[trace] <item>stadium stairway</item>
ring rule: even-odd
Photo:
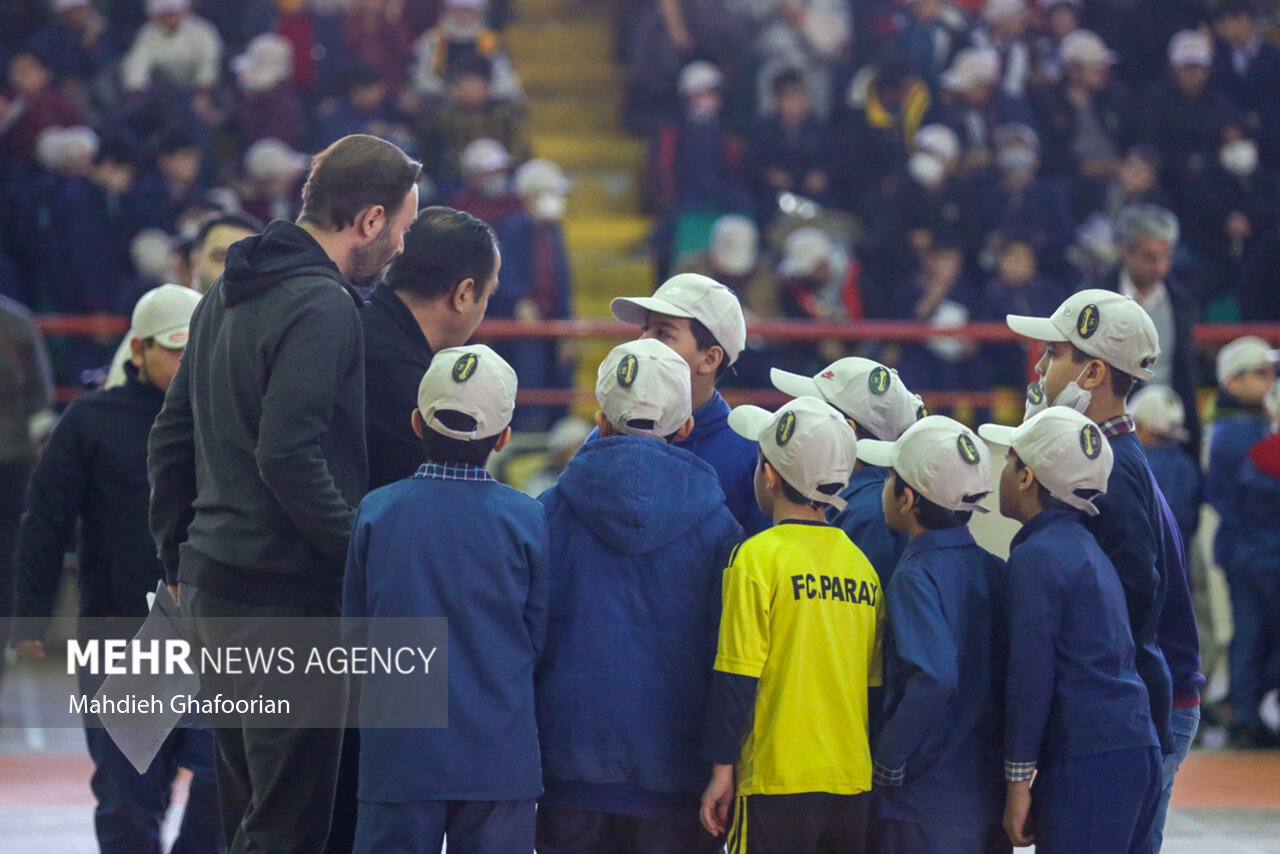
[[[650,293],[653,288],[653,269],[643,244],[653,223],[641,212],[639,182],[645,154],[644,142],[626,133],[620,118],[624,87],[622,70],[614,63],[611,2],[572,0],[517,0],[515,20],[505,29],[506,44],[527,93],[534,152],[561,165],[573,182],[564,226],[573,275],[575,316],[583,317],[609,316],[609,301],[617,295]],[[579,363],[578,388],[594,388],[595,368],[608,352],[608,342],[584,342]]]

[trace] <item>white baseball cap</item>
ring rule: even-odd
[[[828,404],[814,397],[801,397],[791,401],[773,413],[752,405],[739,406],[732,410],[728,419],[729,426],[738,434],[758,443],[764,457],[790,485],[808,499],[844,510],[846,503],[838,494],[846,487],[857,456],[857,437],[842,414]]]
[[[656,339],[638,339],[616,346],[599,365],[596,388],[596,397],[609,422],[618,432],[630,435],[664,438],[678,431],[688,420],[692,412],[691,395],[691,373],[688,364],[670,347]]]
[[[970,429],[946,416],[933,415],[922,418],[912,425],[894,441],[864,440],[859,443],[859,458],[866,464],[893,468],[903,482],[945,510],[989,512],[980,502],[992,491],[992,469],[989,451]]]
[[[234,58],[231,63],[232,70],[237,74],[243,88],[250,91],[266,91],[288,79],[292,73],[293,53],[292,44],[286,39],[274,33],[263,33],[250,41],[244,54]]]
[[[145,339],[154,338],[157,344],[168,349],[185,349],[189,338],[189,326],[192,315],[201,298],[201,294],[192,289],[174,284],[163,284],[145,293],[137,303],[132,313],[129,337]]]
[[[758,230],[751,218],[738,214],[729,214],[718,218],[713,226],[709,249],[710,256],[719,269],[733,276],[744,276],[754,268],[758,259]]]
[[[979,48],[965,48],[958,52],[950,67],[941,75],[942,87],[949,91],[965,91],[975,87],[993,85],[999,77],[1000,63],[999,57],[994,50]]]
[[[510,155],[500,141],[489,138],[482,138],[471,141],[461,152],[459,161],[461,170],[464,174],[474,174],[500,171],[508,168],[511,162]]]
[[[1272,363],[1272,348],[1265,340],[1257,336],[1245,336],[1234,340],[1224,346],[1218,355],[1216,363],[1216,374],[1219,385],[1225,387],[1228,380],[1239,374]]]
[[[1168,49],[1169,62],[1176,67],[1183,67],[1191,65],[1196,65],[1208,67],[1212,64],[1212,46],[1207,36],[1196,30],[1184,30],[1177,33],[1171,38]]]
[[[1130,400],[1129,411],[1135,423],[1159,437],[1184,441],[1189,437],[1185,427],[1185,407],[1178,395],[1170,387],[1154,384],[1140,389]]]
[[[445,0],[444,6],[448,9],[469,9],[479,11],[484,11],[488,5],[488,0]]]
[[[1060,44],[1059,51],[1062,61],[1069,64],[1092,66],[1099,65],[1113,65],[1117,60],[1116,53],[1108,48],[1102,38],[1090,30],[1078,29],[1067,34]]]
[[[146,7],[148,15],[156,15],[168,13],[184,12],[188,10],[190,5],[189,0],[147,0]]]
[[[1046,409],[1016,428],[986,423],[977,431],[981,437],[992,443],[1011,447],[1050,494],[1067,504],[1095,517],[1099,512],[1092,499],[1106,492],[1114,458],[1109,442],[1095,423],[1074,409],[1059,406]]]
[[[782,261],[778,271],[784,276],[804,276],[815,272],[832,258],[833,248],[830,238],[822,230],[812,227],[801,227],[790,233],[785,240]]]
[[[291,171],[300,171],[306,169],[308,162],[307,156],[294,150],[286,143],[276,138],[264,138],[253,143],[246,151],[244,157],[245,171],[252,181],[268,181],[284,175]]]
[[[517,194],[523,196],[537,195],[545,193],[563,196],[569,192],[571,183],[561,168],[555,163],[546,159],[536,158],[526,162],[514,172],[514,186]]]
[[[713,64],[703,59],[689,63],[681,71],[678,78],[678,91],[683,98],[709,91],[718,89],[723,81],[723,73]]]
[[[1102,289],[1087,289],[1072,295],[1048,318],[1008,315],[1006,321],[1010,329],[1022,336],[1046,342],[1070,342],[1087,354],[1139,379],[1149,379],[1154,373],[1149,369],[1161,353],[1157,330],[1145,310],[1130,297]]]
[[[650,312],[697,320],[705,326],[725,352],[729,364],[733,364],[746,346],[746,323],[738,298],[728,287],[708,277],[692,273],[682,273],[669,278],[651,297],[615,298],[611,303],[611,311],[616,319],[629,325],[643,328]]]
[[[943,161],[950,164],[958,161],[961,147],[957,134],[950,127],[940,124],[931,124],[920,128],[915,137],[915,144],[917,149],[931,154]]]
[[[1015,18],[1028,12],[1025,0],[987,0],[982,13],[983,18],[990,23],[1001,23]]]
[[[771,380],[775,388],[793,397],[815,397],[828,403],[879,439],[892,442],[919,419],[928,415],[921,397],[909,391],[896,372],[875,361],[859,357],[848,357],[836,361],[812,378],[773,368],[771,372]]]
[[[509,425],[514,409],[518,383],[515,371],[502,357],[484,344],[443,349],[435,354],[419,385],[417,400],[418,408],[427,427],[445,436],[460,440],[480,440],[499,434]],[[475,419],[476,425],[472,431],[461,431],[449,428],[436,416],[443,411],[457,412]]]

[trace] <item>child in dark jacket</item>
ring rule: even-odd
[[[568,465],[557,484],[541,496],[551,532],[551,600],[546,649],[536,675],[540,738],[547,784],[538,809],[538,851],[544,854],[602,850],[719,851],[724,839],[704,833],[697,821],[698,794],[710,768],[698,758],[700,728],[705,712],[719,624],[721,574],[743,532],[728,509],[714,468],[673,444],[692,431],[689,365],[660,340],[640,339],[616,347],[600,366],[597,386],[599,439],[584,446]]]
[[[1148,385],[1134,395],[1128,405],[1136,426],[1136,433],[1145,451],[1150,468],[1176,520],[1183,544],[1188,549],[1198,526],[1200,507],[1203,497],[1202,477],[1198,464],[1182,447],[1188,436],[1185,427],[1185,409],[1181,400],[1170,387],[1158,385]]]

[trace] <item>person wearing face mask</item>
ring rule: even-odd
[[[1046,344],[1044,355],[1035,367],[1040,379],[1027,390],[1027,419],[1052,406],[1064,406],[1082,413],[1097,425],[1115,454],[1106,494],[1097,500],[1099,514],[1086,524],[1116,568],[1124,591],[1130,626],[1137,651],[1136,668],[1147,689],[1153,721],[1164,753],[1161,806],[1151,843],[1158,852],[1165,814],[1178,768],[1189,749],[1199,723],[1201,686],[1199,640],[1188,580],[1186,550],[1174,516],[1157,485],[1126,407],[1127,397],[1139,381],[1150,380],[1161,353],[1160,339],[1152,319],[1133,298],[1105,290],[1087,289],[1072,295],[1048,317],[1009,315],[1006,323],[1017,334]]]
[[[530,322],[571,317],[571,273],[562,224],[571,183],[556,163],[537,158],[522,165],[515,173],[514,184],[524,210],[505,219],[499,232],[504,261],[502,287],[490,307],[490,315]],[[527,389],[571,388],[575,358],[572,343],[543,339],[528,339],[503,342],[494,348],[513,365],[518,365],[522,382]],[[516,411],[513,423],[521,431],[545,431],[566,414],[565,406],[523,406]]]
[[[516,101],[523,97],[520,80],[501,42],[500,35],[488,26],[486,20],[489,4],[486,0],[445,0],[438,25],[422,34],[414,44],[415,61],[412,69],[411,80],[414,94],[423,99],[436,99],[444,95],[449,81],[463,62],[473,58],[481,58],[492,66],[492,95],[497,100]]]
[[[493,139],[476,139],[463,149],[459,160],[464,186],[448,197],[447,206],[472,214],[497,229],[501,227],[506,219],[524,210],[520,197],[513,190],[511,184],[511,157],[501,142]]]

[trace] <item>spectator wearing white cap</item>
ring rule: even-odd
[[[1126,398],[1139,380],[1149,380],[1162,349],[1152,318],[1131,297],[1092,288],[1072,295],[1049,317],[1008,316],[1008,326],[1022,336],[1045,342],[1045,354],[1035,368],[1042,380],[1028,389],[1028,417],[1044,409],[1066,407],[1086,415],[1106,438],[1115,460],[1105,495],[1093,501],[1098,511],[1086,524],[1114,566],[1123,587],[1139,675],[1147,687],[1153,721],[1168,759],[1162,769],[1161,812],[1154,826],[1160,833],[1177,770],[1190,747],[1199,721],[1201,676],[1198,632],[1189,588],[1186,553],[1175,519],[1156,483],[1126,408]]]
[[[859,315],[856,269],[845,252],[820,228],[805,226],[792,231],[786,238],[778,269],[780,307],[783,316],[789,318],[825,320]]]
[[[1198,526],[1203,495],[1202,475],[1198,464],[1183,446],[1187,436],[1185,425],[1185,406],[1171,388],[1154,384],[1145,386],[1130,399],[1129,410],[1135,422],[1136,434],[1143,447],[1154,476],[1176,520],[1185,546],[1190,552],[1193,537]]]
[[[305,143],[306,115],[291,83],[294,64],[293,48],[290,41],[275,33],[265,33],[254,38],[243,53],[231,62],[242,98],[234,113],[234,120],[240,135],[240,145],[247,147],[260,140],[271,138],[277,139],[294,148],[301,148]]]
[[[245,152],[243,160],[243,174],[246,180],[241,192],[245,211],[264,221],[296,218],[300,204],[301,186],[305,179],[310,159],[281,140],[270,136],[253,142]]]
[[[497,229],[510,217],[523,212],[523,205],[512,184],[512,157],[499,140],[483,138],[469,143],[461,152],[459,164],[464,186],[448,197],[447,206],[470,213]]]
[[[962,854],[989,854],[1002,839],[1001,724],[1008,651],[1004,642],[1005,564],[976,544],[968,526],[974,512],[987,512],[980,502],[993,490],[991,453],[971,430],[944,416],[927,416],[908,427],[896,441],[859,440],[859,458],[889,475],[878,491],[886,526],[911,540],[891,576],[879,572],[892,628],[885,639],[885,716],[872,743],[877,793],[875,811],[881,823],[884,854],[947,850]]]
[[[201,117],[207,120],[214,115],[210,92],[219,81],[223,50],[222,41],[216,29],[206,20],[191,13],[189,0],[147,0],[148,22],[142,26],[123,61],[121,69],[123,86],[127,92],[140,92],[154,85],[166,85],[194,95],[193,105]]]
[[[741,214],[726,214],[713,223],[709,245],[703,250],[683,256],[676,265],[676,273],[694,273],[708,277],[724,284],[736,294],[747,312],[756,316],[773,317],[779,315],[775,275],[762,257],[757,226],[749,217]]]
[[[502,44],[500,34],[489,26],[486,20],[489,4],[486,0],[444,0],[438,25],[419,36],[413,46],[415,58],[410,78],[414,94],[421,99],[437,99],[444,95],[450,81],[467,59],[477,57],[485,60],[491,69],[491,94],[494,99],[508,102],[520,100],[523,96],[520,79]]]
[[[759,446],[754,488],[760,508],[773,517],[775,525],[739,546],[723,576],[723,610],[701,757],[715,763],[700,807],[703,826],[713,834],[728,832],[728,846],[774,854],[815,854],[820,851],[864,852],[869,821],[872,772],[868,739],[868,690],[881,684],[881,647],[886,611],[882,585],[867,559],[841,530],[825,524],[826,507],[844,507],[840,496],[856,458],[857,438],[843,415],[822,400],[802,396],[772,413],[754,406],[737,407],[729,417],[733,429]]]
[[[45,657],[43,642],[52,615],[65,552],[78,546],[81,617],[125,619],[124,638],[133,635],[147,614],[147,593],[154,593],[164,574],[149,534],[147,505],[150,491],[146,470],[148,436],[187,344],[189,323],[201,296],[187,288],[166,284],[146,294],[133,310],[125,384],[76,398],[58,421],[32,478],[29,509],[22,526],[16,559],[14,644],[20,656],[34,660]],[[212,733],[204,729],[177,728],[164,740],[151,767],[141,776],[102,727],[86,725],[85,734],[94,768],[91,784],[97,803],[94,822],[102,852],[156,851],[178,768],[188,768],[194,775],[177,845],[182,849],[213,854],[224,850],[219,822]],[[84,671],[79,674],[79,690],[92,697],[103,679]]]
[[[1000,89],[1011,98],[1020,99],[1025,96],[1031,69],[1031,52],[1027,37],[1030,12],[1027,0],[986,0],[977,26],[970,37],[975,47],[991,49],[999,56],[1001,73]]]
[[[936,115],[937,121],[950,127],[960,137],[962,153],[962,173],[969,175],[994,163],[994,133],[997,127],[1012,122],[1026,122],[1031,119],[1023,101],[1011,98],[999,89],[1001,68],[999,55],[992,49],[969,47],[958,52],[949,68],[941,77],[940,105]]]
[[[534,673],[544,648],[548,625],[549,563],[546,514],[536,500],[494,479],[485,468],[489,457],[509,444],[517,387],[516,371],[484,344],[440,349],[416,388],[416,406],[402,415],[419,438],[421,466],[361,500],[345,570],[342,612],[346,619],[375,622],[384,618],[447,618],[450,642],[447,710],[452,727],[429,729],[367,728],[361,731],[359,800],[353,850],[368,852],[474,846],[479,851],[533,851],[536,801],[543,788],[535,710]],[[366,689],[361,700],[362,716],[388,699]]]
[[[779,71],[785,68],[799,68],[804,75],[818,113],[825,117],[830,115],[832,103],[832,74],[834,65],[846,55],[852,30],[850,0],[761,0],[754,4],[763,21],[756,35],[754,50],[761,59],[758,82],[758,101],[762,115],[770,108],[772,82]]]
[[[1211,82],[1241,107],[1260,116],[1268,130],[1262,137],[1268,138],[1274,133],[1276,109],[1279,104],[1276,89],[1280,74],[1280,51],[1259,33],[1254,19],[1260,9],[1254,0],[1225,0],[1214,7],[1213,26],[1215,41]],[[1266,153],[1270,162],[1274,157],[1276,149],[1273,143]]]
[[[982,439],[1010,448],[999,481],[1000,513],[1023,524],[1011,545],[1005,599],[1009,634],[1003,752],[1006,789],[1004,827],[1012,844],[1065,851],[1150,850],[1160,791],[1161,755],[1146,689],[1136,667],[1123,579],[1086,523],[1110,512],[1100,501],[1116,484],[1114,451],[1102,431],[1087,416],[1063,407],[1052,407],[1015,428],[986,424],[978,430]]]
[[[1059,83],[1063,76],[1063,61],[1061,46],[1068,35],[1080,28],[1083,11],[1083,0],[1049,0],[1036,4],[1043,24],[1031,41],[1032,63],[1030,82],[1033,89],[1051,87]]]
[[[711,673],[707,657],[688,655],[691,649],[705,650],[718,629],[721,576],[743,532],[726,506],[715,469],[679,445],[693,432],[690,367],[683,358],[659,340],[639,339],[616,346],[599,366],[596,388],[598,440],[586,445],[570,460],[558,483],[541,496],[550,532],[550,586],[559,593],[551,600],[546,647],[536,676],[545,791],[539,801],[537,850],[546,854],[634,850],[708,853],[721,851],[723,837],[708,836],[696,822],[697,802],[709,769],[699,754]],[[612,698],[606,706],[581,702],[587,695]]]
[[[753,482],[755,466],[754,447],[731,430],[728,424],[729,407],[716,388],[719,379],[727,373],[746,347],[746,322],[739,300],[728,287],[708,277],[684,272],[667,280],[651,297],[615,298],[610,307],[616,319],[642,330],[641,338],[654,338],[675,350],[690,366],[692,415],[696,423],[693,432],[677,446],[689,450],[716,470],[730,510],[749,536],[769,526],[769,521],[755,506]]]
[[[931,90],[937,90],[940,75],[946,68],[967,24],[961,12],[945,0],[910,0],[905,11],[908,17],[897,33],[897,41],[909,65]]]

